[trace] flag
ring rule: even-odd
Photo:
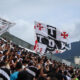
[[[55,47],[57,48],[51,53],[57,53],[55,54],[59,53],[62,53],[66,51],[67,50],[71,50],[71,44],[68,44],[61,42],[61,47],[59,48]]]
[[[0,19],[0,35],[1,35],[7,31],[11,26],[15,26],[13,25],[15,24],[8,21],[1,18]]]
[[[62,31],[58,29],[56,29],[56,40],[63,41],[64,42],[68,42],[69,36],[69,35],[66,31]]]
[[[35,33],[43,35],[48,36],[47,31],[46,24],[35,22],[35,27],[34,25]]]
[[[37,22],[35,22],[35,27],[34,25],[35,33],[46,36],[47,37],[48,36],[52,36],[50,37],[56,38],[56,28],[52,26],[41,23]]]
[[[34,27],[36,35],[36,39],[34,49],[35,51],[41,53],[39,54],[50,53],[48,52],[55,53],[61,53],[65,51],[66,51],[67,40],[66,40],[68,36],[69,35],[65,32],[61,33],[63,32],[60,31],[55,27],[41,23],[37,22],[35,22],[35,26]]]

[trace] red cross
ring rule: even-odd
[[[39,43],[37,42],[39,41],[35,40],[35,44]]]
[[[39,49],[38,43],[35,47],[35,49],[34,49],[36,53],[37,53],[37,52]]]
[[[56,53],[59,53],[58,49],[57,51],[56,49]]]
[[[61,32],[61,37],[62,35],[65,40],[68,36],[69,35],[65,33],[67,32],[63,32],[62,34]]]
[[[39,23],[38,22],[37,26],[41,32],[41,29],[44,27]]]
[[[36,29],[36,26],[34,26],[34,29]]]
[[[38,47],[37,43],[39,42],[36,40],[35,41],[34,50]]]
[[[60,50],[56,50],[56,53],[61,53],[61,51]]]
[[[42,48],[40,48],[40,54],[42,52]]]

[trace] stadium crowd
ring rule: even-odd
[[[10,41],[9,41],[4,38],[5,39],[1,38],[0,39],[0,80],[80,80],[80,70],[79,68],[75,68],[71,66],[68,66],[63,63],[58,62],[54,60],[49,59],[45,56],[40,56],[34,53],[29,51],[24,48],[20,47],[21,46],[16,45]]]

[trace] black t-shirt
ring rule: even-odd
[[[28,72],[24,70],[20,72],[19,71],[18,78],[17,80],[33,80],[33,76],[28,73]]]
[[[58,73],[56,73],[55,76],[58,80],[63,80],[63,78],[64,78],[62,74]]]
[[[34,77],[38,77],[39,72],[38,72],[37,68],[30,66],[32,67],[28,67],[27,69],[20,72],[19,71],[18,78],[17,80],[23,80],[21,79],[26,80],[33,80]],[[32,72],[34,73],[31,73]],[[35,75],[34,76],[34,74],[35,74]]]

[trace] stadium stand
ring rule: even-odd
[[[3,80],[80,80],[80,69],[72,66],[70,65],[66,65],[66,64],[59,62],[61,61],[60,58],[58,62],[58,58],[54,57],[56,58],[53,58],[52,54],[50,58],[50,55],[48,53],[47,56],[43,55],[45,56],[40,56],[36,54],[35,53],[28,50],[24,48],[25,47],[25,46],[28,48],[32,49],[32,47],[29,47],[32,46],[27,43],[28,45],[30,46],[27,46],[25,45],[24,46],[24,47],[21,47],[19,45],[23,46],[23,45],[23,44],[17,42],[18,38],[17,40],[15,39],[14,41],[14,38],[12,41],[12,37],[9,41],[10,35],[9,37],[3,38],[1,36],[0,41],[0,79]],[[27,44],[25,42],[24,44]],[[16,40],[16,41],[15,43],[15,40]],[[52,60],[51,58],[52,57]],[[57,60],[54,60],[55,59]]]
[[[23,41],[25,40],[20,39],[17,37],[16,37],[8,32],[5,33],[1,36],[4,37],[8,40],[10,40],[15,44],[20,45],[24,47],[32,50],[33,49],[33,45],[30,44],[30,43]]]

